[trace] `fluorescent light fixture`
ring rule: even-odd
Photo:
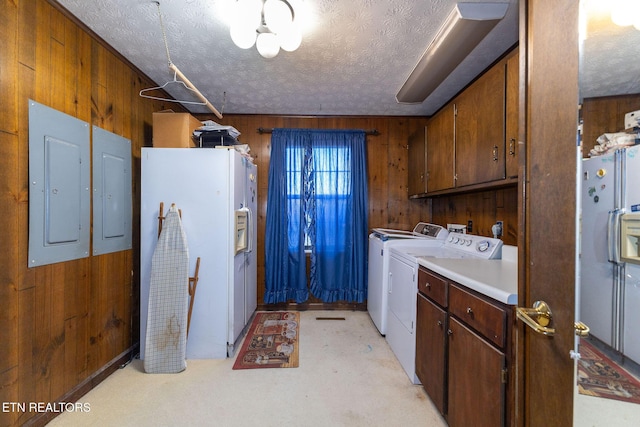
[[[458,3],[448,16],[436,35],[396,96],[397,103],[422,103],[468,55],[505,15],[509,5],[508,3]]]

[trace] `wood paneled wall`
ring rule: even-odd
[[[17,1],[1,0],[0,91],[3,98],[0,104],[0,205],[4,219],[0,224],[0,398],[4,402],[51,402],[76,400],[94,386],[132,352],[139,341],[139,252],[140,160],[141,146],[151,146],[152,112],[170,108],[180,111],[180,105],[139,98],[139,90],[154,84],[85,29],[47,0]],[[133,164],[133,250],[120,252],[32,268],[27,267],[28,241],[28,98],[131,140]],[[259,238],[264,237],[270,135],[257,133],[258,127],[354,128],[379,130],[380,136],[368,136],[369,200],[369,227],[411,229],[418,221],[465,222],[471,218],[483,233],[498,218],[518,228],[507,212],[515,211],[509,190],[492,191],[475,195],[461,195],[430,200],[409,200],[407,196],[407,141],[410,134],[425,125],[426,118],[384,117],[295,117],[228,115],[220,122],[233,125],[242,132],[241,141],[250,145],[259,168]],[[0,425],[43,424],[55,414],[0,410]],[[264,294],[264,250],[259,244],[259,302]]]
[[[582,151],[583,157],[588,157],[589,152],[597,143],[596,141],[599,136],[605,133],[616,133],[624,130],[624,124],[625,114],[633,111],[640,110],[640,94],[627,95],[593,98],[584,99],[581,110],[581,117],[583,121]]]
[[[105,368],[124,358],[137,342],[138,285],[139,221],[139,169],[140,147],[150,143],[152,112],[166,108],[163,104],[138,97],[139,90],[152,84],[149,80],[45,0],[13,1],[3,0],[0,4],[0,94],[0,203],[3,219],[0,228],[0,402],[48,402],[80,396],[89,389]],[[134,223],[134,249],[28,269],[28,103],[30,99],[129,139],[133,149]],[[26,411],[0,411],[0,425],[42,424],[53,415]]]
[[[503,234],[501,238],[505,244],[517,246],[518,228],[518,202],[516,185],[505,188],[445,197],[440,197],[433,200],[432,221],[437,224],[453,223],[467,225],[468,221],[472,221],[472,227],[471,234],[492,237],[492,226],[498,221],[503,221]]]

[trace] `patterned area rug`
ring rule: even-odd
[[[235,361],[233,369],[274,368],[291,368],[298,367],[299,345],[298,347],[299,312],[257,312]]]
[[[580,394],[612,399],[640,404],[640,381],[634,377],[602,353],[586,340],[580,339],[580,350],[581,358],[578,362],[578,388]]]

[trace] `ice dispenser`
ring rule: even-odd
[[[235,210],[235,254],[237,254],[248,249],[248,218],[249,212],[245,209]]]
[[[621,249],[621,257],[622,261],[638,264],[640,264],[640,213],[628,213],[621,216]]]

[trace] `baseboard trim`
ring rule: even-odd
[[[139,344],[135,344],[117,356],[89,377],[66,393],[53,403],[58,403],[62,402],[69,403],[74,403],[79,401],[81,397],[85,395],[103,381],[114,372],[128,363],[136,355]],[[44,426],[61,413],[44,412],[38,414],[28,420],[22,425],[27,426]]]
[[[319,310],[335,310],[358,311],[367,311],[367,307],[366,303],[346,303],[342,302],[336,303],[308,302],[298,304],[293,302],[289,303],[265,304],[258,304],[257,311],[272,311],[285,310],[296,311]]]

